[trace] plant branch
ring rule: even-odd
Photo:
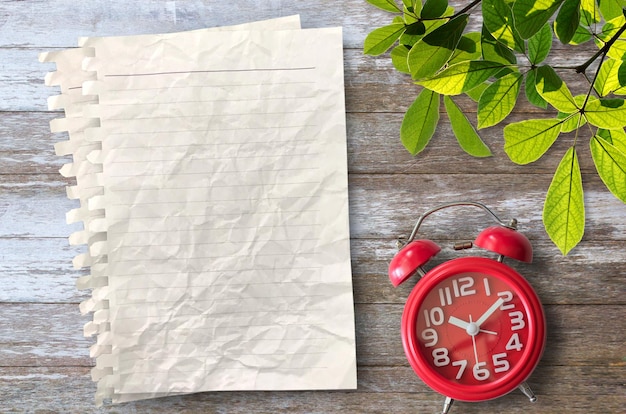
[[[626,29],[626,24],[624,24],[613,36],[608,42],[591,57],[587,61],[580,65],[574,68],[577,73],[584,73],[588,68],[598,57],[602,56],[604,57],[612,46],[619,38]]]
[[[466,13],[476,6],[482,2],[482,0],[475,0],[469,4],[465,7],[459,11],[450,16],[443,16],[439,17],[427,18],[419,17],[418,19],[422,21],[440,20],[445,19],[452,19],[458,16]]]
[[[454,15],[455,16],[466,13],[467,12],[480,3],[481,3],[482,0],[475,0]]]

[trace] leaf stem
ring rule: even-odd
[[[472,2],[464,8],[455,14],[455,16],[458,15],[463,14],[467,12],[473,8],[480,3],[481,3],[482,0],[475,0]]]
[[[465,7],[459,11],[450,16],[443,16],[439,17],[427,18],[419,17],[420,22],[421,21],[437,20],[448,19],[452,19],[466,13],[476,6],[482,2],[482,0],[475,0],[469,4]]]
[[[617,41],[620,36],[626,29],[626,24],[624,24],[613,36],[607,43],[585,62],[578,66],[574,68],[577,73],[584,73],[588,68],[597,58],[601,56],[604,58],[613,44]]]

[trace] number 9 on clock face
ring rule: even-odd
[[[518,387],[532,372],[538,363],[545,346],[545,318],[539,299],[527,281],[513,269],[497,261],[478,257],[466,257],[446,262],[429,271],[416,286],[408,298],[402,320],[402,333],[403,343],[408,359],[418,376],[433,389],[454,399],[466,401],[481,401],[499,397]]]

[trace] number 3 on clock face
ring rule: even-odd
[[[402,319],[402,332],[403,344],[409,361],[420,378],[433,389],[454,399],[466,401],[481,401],[499,397],[518,387],[532,372],[538,363],[545,345],[545,318],[539,299],[527,281],[513,269],[494,260],[477,257],[466,257],[446,262],[429,271],[415,287],[408,299]]]

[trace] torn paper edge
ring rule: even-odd
[[[90,347],[90,356],[97,361],[91,372],[92,380],[98,383],[95,398],[96,406],[102,406],[105,400],[116,402],[128,402],[142,399],[161,397],[179,393],[123,394],[114,393],[113,359],[109,318],[106,237],[107,226],[101,201],[104,190],[101,180],[102,161],[99,157],[102,139],[98,134],[99,118],[84,116],[97,109],[98,97],[93,82],[97,80],[97,73],[83,69],[95,55],[95,49],[84,45],[94,38],[83,37],[78,40],[79,47],[57,51],[40,53],[38,57],[41,63],[55,63],[57,71],[46,73],[45,86],[60,87],[62,94],[48,97],[48,109],[52,111],[63,110],[65,116],[51,120],[49,129],[53,133],[67,133],[69,140],[54,143],[55,153],[59,156],[72,155],[73,162],[63,165],[59,172],[63,177],[75,177],[76,185],[66,187],[66,194],[69,199],[79,200],[81,206],[66,213],[67,223],[83,222],[83,230],[69,235],[69,245],[87,245],[87,252],[76,256],[72,262],[76,269],[90,267],[90,274],[77,278],[76,285],[79,290],[92,289],[92,296],[80,304],[79,308],[82,314],[93,313],[93,319],[84,325],[83,332],[85,337],[96,337],[96,343]],[[229,26],[201,29],[195,31],[269,30],[300,29],[300,15],[293,15],[268,20]]]

